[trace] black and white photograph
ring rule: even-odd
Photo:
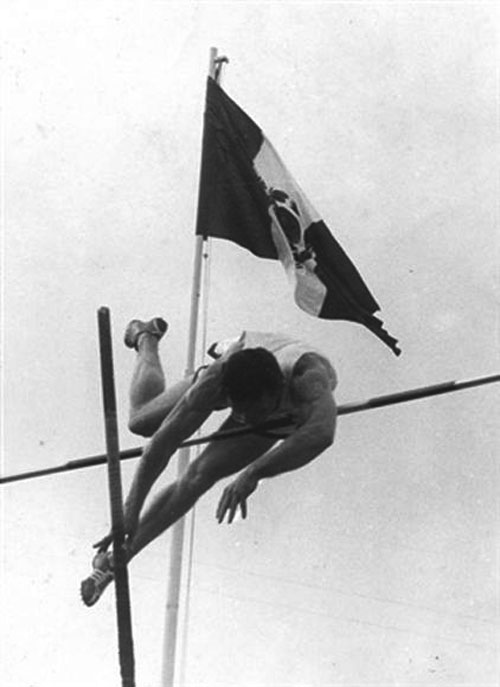
[[[500,240],[499,13],[497,3],[484,1],[221,2],[10,0],[1,8],[0,311],[0,684],[7,687],[495,687],[500,683],[500,421]]]

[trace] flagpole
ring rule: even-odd
[[[181,587],[182,561],[184,542],[185,518],[181,518],[171,529],[171,537],[169,575],[163,643],[162,687],[173,687],[175,678],[177,639],[179,620],[179,604]],[[196,235],[190,317],[187,359],[185,374],[187,376],[193,373],[195,368],[197,335],[201,295],[204,247],[207,239],[202,235]],[[190,447],[184,447],[179,451],[177,473],[179,478],[183,475],[189,465],[190,455]],[[215,79],[217,68],[217,49],[212,47],[209,56],[209,75]]]

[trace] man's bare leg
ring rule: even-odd
[[[216,442],[209,443],[199,457],[190,464],[184,476],[161,491],[154,497],[141,517],[136,533],[127,544],[130,559],[190,510],[199,498],[217,482],[242,470],[272,447],[276,439],[250,434],[239,437],[235,437]],[[238,426],[229,418],[220,429],[224,431]]]
[[[165,389],[165,376],[159,354],[159,339],[153,335],[145,332],[138,337],[137,346],[137,354],[131,382],[129,398],[131,412],[135,412],[139,410],[153,399],[160,395]]]
[[[191,378],[187,378],[167,388],[164,372],[159,354],[159,347],[160,337],[145,331],[137,337],[136,347],[137,353],[129,394],[130,405],[129,418],[129,428],[133,433],[145,436],[151,436],[157,430],[161,423],[189,387],[191,383]]]
[[[161,491],[154,497],[139,521],[138,528],[133,536],[126,544],[127,556],[129,561],[151,542],[189,511],[200,497],[218,481],[242,470],[272,447],[276,439],[251,434],[210,443],[198,458],[190,464],[184,476]],[[83,602],[90,607],[100,598],[103,591],[114,578],[111,553],[99,552],[93,561],[94,569],[92,575],[82,582],[81,591]],[[231,429],[237,425],[230,419],[222,425],[221,430]]]

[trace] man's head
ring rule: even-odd
[[[222,381],[232,407],[235,412],[242,415],[248,423],[255,424],[263,420],[276,409],[280,398],[284,382],[283,374],[274,355],[262,347],[238,351],[230,356],[223,366]]]

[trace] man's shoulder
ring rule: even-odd
[[[323,370],[331,369],[332,365],[325,356],[318,352],[313,350],[305,350],[297,360],[293,368],[293,376],[299,376],[312,369]]]
[[[337,384],[337,376],[335,370],[329,360],[319,352],[313,351],[306,351],[297,360],[293,368],[290,383],[292,388],[301,386],[306,380],[309,384],[314,380],[318,381],[322,380],[328,384],[329,388],[333,390]]]

